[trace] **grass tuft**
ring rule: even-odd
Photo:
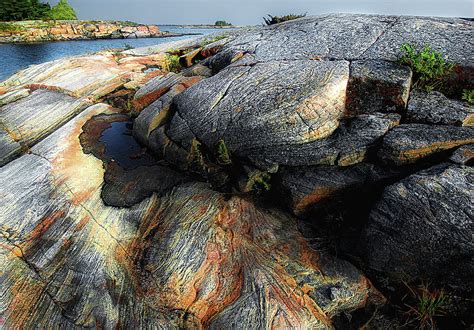
[[[462,100],[463,100],[471,104],[474,104],[474,90],[471,89],[471,90],[464,89],[463,92],[462,96]]]
[[[246,190],[249,191],[253,191],[259,194],[263,192],[268,191],[272,188],[270,183],[271,179],[271,175],[267,172],[260,171],[256,170],[250,174],[246,185]]]
[[[265,18],[263,18],[266,25],[272,25],[288,21],[293,20],[304,17],[308,14],[304,13],[306,14],[291,14],[283,16],[276,16],[268,15],[269,18],[263,17]]]
[[[217,160],[220,165],[228,165],[232,164],[230,153],[223,139],[221,139],[218,144],[217,147],[217,153],[218,155]]]

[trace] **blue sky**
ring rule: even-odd
[[[211,23],[221,19],[237,24],[257,24],[262,22],[261,17],[267,14],[279,15],[287,13],[300,13],[317,14],[337,12],[395,14],[474,17],[474,0],[365,0],[361,1],[351,0],[244,0],[237,1],[233,0],[98,0],[68,0],[76,9],[80,19],[106,19],[129,20],[144,23],[167,24],[188,24]],[[54,0],[49,3],[54,4],[58,0]]]

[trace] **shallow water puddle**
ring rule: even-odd
[[[100,137],[99,141],[103,143],[105,147],[105,151],[104,156],[108,159],[115,160],[123,169],[133,169],[142,166],[146,166],[155,165],[157,162],[150,154],[146,153],[143,147],[136,141],[132,135],[132,129],[133,125],[131,121],[120,121],[116,122],[111,122],[111,127],[104,130]]]

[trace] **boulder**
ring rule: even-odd
[[[30,94],[30,90],[25,88],[16,88],[3,93],[5,94],[0,94],[0,106],[2,106],[16,101],[29,95]]]
[[[453,152],[450,158],[450,161],[461,165],[471,165],[473,164],[474,156],[474,144],[469,144],[460,147]]]
[[[346,110],[349,115],[365,113],[384,112],[404,112],[408,101],[412,78],[412,72],[408,67],[402,66],[392,62],[372,60],[366,60],[364,61],[355,61],[351,62],[350,71],[350,77],[347,89],[347,95]]]
[[[324,139],[295,146],[288,146],[277,148],[263,148],[249,155],[250,159],[256,164],[265,169],[270,167],[275,164],[294,166],[323,165],[330,165],[347,166],[359,163],[367,159],[372,149],[378,146],[380,139],[393,127],[399,124],[400,118],[399,114],[379,114],[361,115],[342,121],[340,125],[332,135]]]
[[[387,162],[397,165],[402,165],[412,163],[440,152],[449,150],[462,145],[474,142],[474,127],[459,127],[439,125],[411,124],[402,124],[391,130],[384,138],[378,154],[381,159]]]
[[[446,98],[443,94],[436,92],[428,93],[416,90],[411,93],[406,117],[407,122],[416,123],[440,125],[440,124],[462,126],[474,126],[474,107],[466,102],[463,102]]]
[[[474,169],[464,166],[443,164],[414,174],[403,180],[386,188],[380,200],[371,211],[365,237],[361,240],[361,244],[366,247],[365,253],[370,267],[381,272],[403,274],[435,284],[462,288],[466,294],[474,288],[473,274],[474,266],[472,257],[474,253],[474,243],[472,239],[474,232],[474,211],[472,207],[472,192],[474,188]]]
[[[344,61],[324,62],[302,60],[296,61],[259,63],[253,66],[236,66],[222,71],[218,74],[201,82],[174,98],[174,103],[181,122],[173,118],[168,133],[169,137],[183,146],[190,146],[189,131],[199,140],[209,147],[215,146],[219,140],[223,139],[230,150],[243,156],[253,150],[268,148],[277,152],[280,147],[295,147],[303,143],[317,140],[328,136],[335,130],[344,111],[345,97],[345,90],[348,78],[348,63]]]
[[[174,86],[180,84],[185,88],[187,88],[200,81],[202,77],[195,76],[189,77],[184,77],[183,75],[170,72],[163,76],[159,76],[154,78],[150,80],[143,86],[138,90],[134,97],[133,105],[136,111],[141,112],[144,108],[148,106],[170,90]]]
[[[186,89],[183,85],[177,84],[170,88],[170,90],[151,104],[141,112],[134,122],[133,134],[142,144],[147,145],[150,133],[158,127],[166,123],[170,116],[170,108],[174,97]]]
[[[12,137],[11,133],[7,132],[4,128],[0,126],[0,167],[6,164],[12,160],[21,153],[22,149],[21,144]]]
[[[15,102],[4,106],[0,108],[0,121],[7,131],[14,135],[14,140],[28,146],[34,145],[37,141],[42,139],[53,132],[58,128],[86,108],[89,103],[87,100],[79,99],[57,92],[46,90],[36,90],[30,95]]]
[[[372,191],[381,186],[388,180],[400,175],[399,171],[389,169],[385,169],[377,165],[366,163],[361,163],[356,165],[346,167],[330,166],[296,167],[289,167],[285,168],[279,172],[280,182],[283,198],[287,201],[293,212],[298,216],[303,216],[318,208],[326,206],[330,203],[341,199],[347,197],[354,201],[360,198],[370,200],[366,193]],[[360,196],[361,193],[364,197]]]

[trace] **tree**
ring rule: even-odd
[[[39,2],[38,0],[0,0],[0,21],[15,21],[28,20],[43,19],[48,18],[50,11],[50,5],[46,3]]]
[[[58,4],[53,7],[50,14],[51,19],[56,20],[76,20],[77,16],[74,9],[68,4],[67,0],[60,0]]]
[[[215,24],[215,26],[231,26],[232,24],[222,20],[218,21],[216,21]]]

